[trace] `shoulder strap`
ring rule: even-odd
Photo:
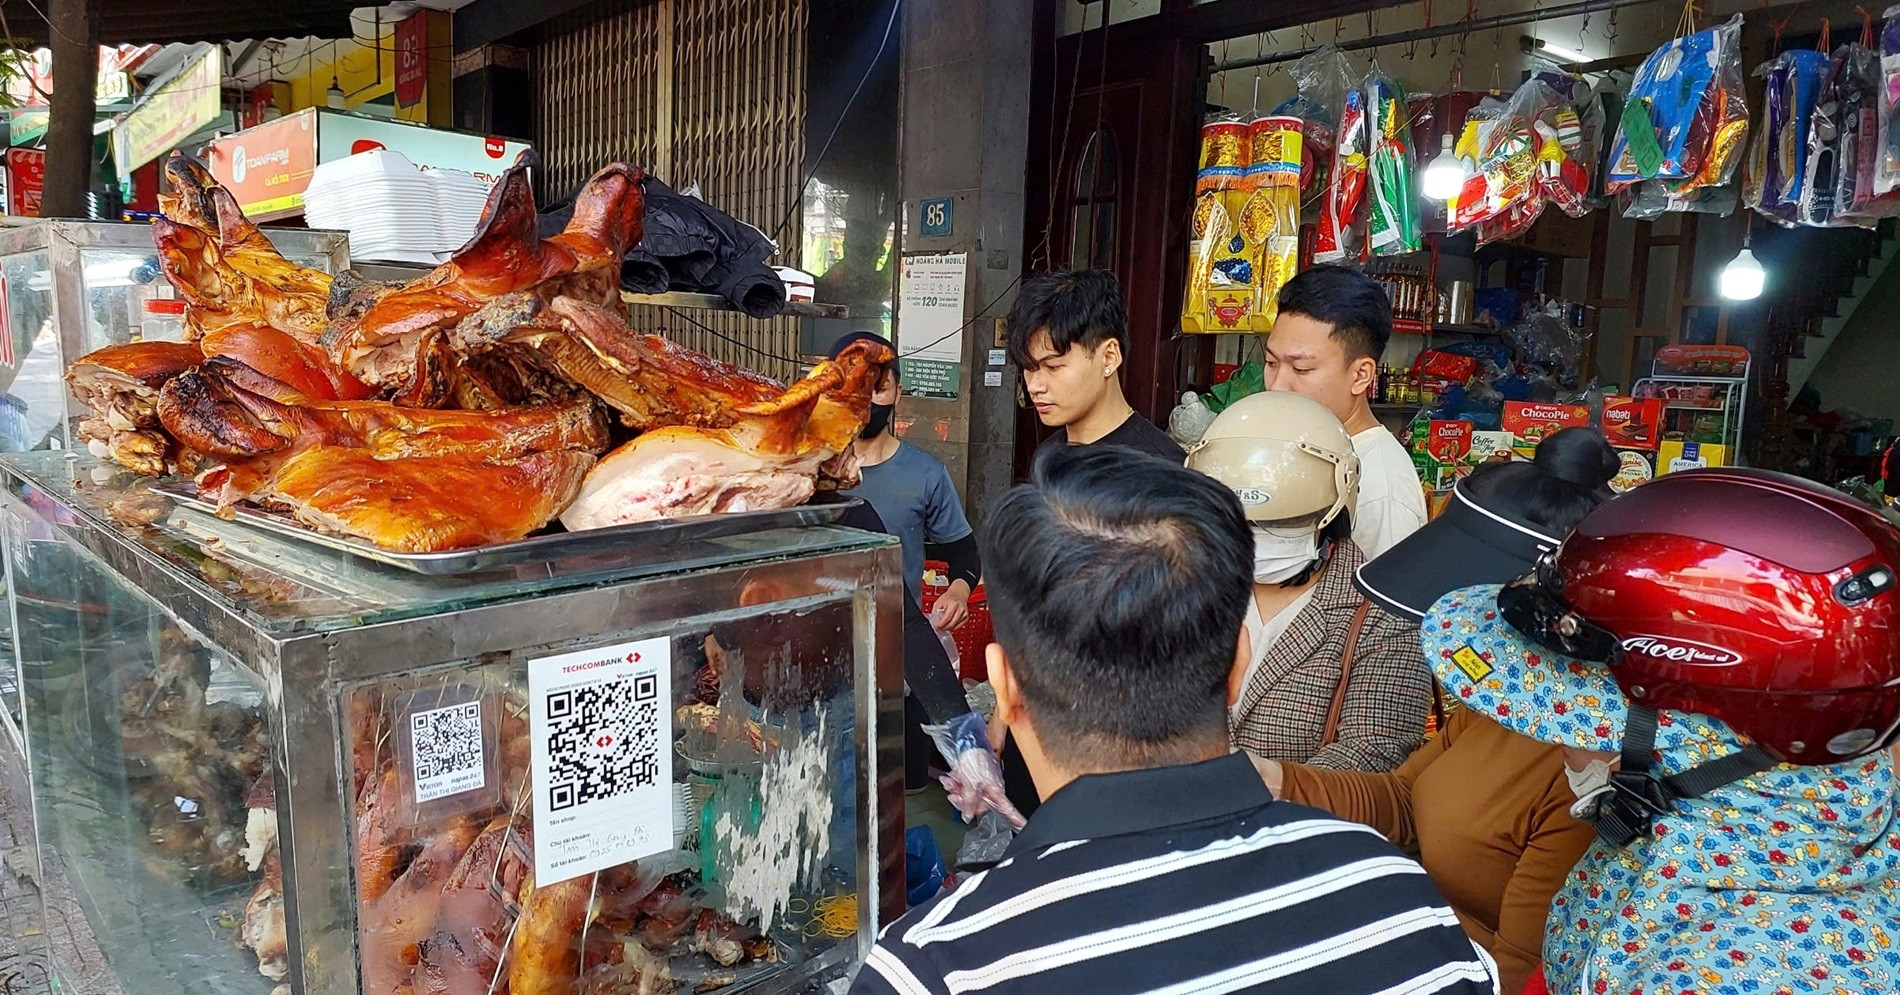
[[[1322,748],[1336,742],[1338,726],[1356,655],[1357,644],[1372,605],[1369,600],[1361,599],[1347,632],[1342,655],[1339,681],[1334,693],[1326,718],[1321,743]]]

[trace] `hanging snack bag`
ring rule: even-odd
[[[1347,91],[1343,101],[1328,188],[1323,196],[1321,214],[1315,235],[1313,257],[1316,262],[1334,262],[1359,258],[1356,229],[1365,205],[1369,141],[1365,87],[1356,87]]]
[[[1748,126],[1740,61],[1740,14],[1721,26],[1675,39],[1650,55],[1642,65],[1631,88],[1612,149],[1607,190],[1614,192],[1651,178],[1679,181],[1690,187],[1719,184],[1731,177]]]
[[[1745,195],[1747,204],[1762,215],[1787,226],[1799,221],[1801,196],[1807,167],[1808,134],[1819,93],[1826,81],[1831,62],[1819,52],[1807,49],[1783,52],[1759,68],[1755,74],[1765,79],[1765,99],[1761,126],[1751,143]]]
[[[1201,159],[1197,176],[1194,212],[1191,221],[1189,270],[1181,323],[1185,332],[1229,332],[1247,330],[1245,326],[1253,310],[1254,276],[1245,241],[1239,230],[1239,218],[1246,201],[1245,185],[1250,149],[1247,125],[1226,116],[1203,125]]]
[[[1368,186],[1369,193],[1368,238],[1372,253],[1383,256],[1416,252],[1421,246],[1421,232],[1413,182],[1412,143],[1407,102],[1403,87],[1375,67],[1366,84],[1369,141]]]
[[[1880,85],[1879,130],[1881,153],[1875,179],[1875,193],[1881,196],[1900,188],[1900,5],[1885,10],[1879,48],[1881,81]]]

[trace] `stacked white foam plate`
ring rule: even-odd
[[[490,188],[468,172],[442,169],[420,170],[401,153],[375,149],[319,165],[305,194],[305,221],[312,228],[348,231],[352,259],[426,264],[438,262],[465,243],[477,227]]]

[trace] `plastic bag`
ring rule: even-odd
[[[914,826],[907,829],[905,837],[906,848],[905,857],[907,904],[913,908],[929,901],[941,891],[948,873],[938,844],[932,831],[926,826]]]
[[[1838,90],[1843,106],[1843,165],[1841,187],[1836,199],[1837,216],[1842,220],[1858,224],[1900,214],[1900,192],[1881,193],[1877,188],[1884,155],[1882,144],[1882,79],[1880,54],[1865,44],[1846,45],[1837,72]],[[1845,166],[1850,159],[1853,165],[1852,174],[1847,173]]]
[[[1806,178],[1810,131],[1818,99],[1829,75],[1831,61],[1819,51],[1803,49],[1783,52],[1757,69],[1756,75],[1766,80],[1762,126],[1751,143],[1745,193],[1748,206],[1765,216],[1788,226],[1799,221]]]
[[[1189,270],[1182,315],[1183,331],[1191,332],[1249,330],[1253,274],[1245,240],[1239,235],[1239,218],[1246,201],[1245,181],[1250,149],[1247,126],[1230,117],[1209,121],[1202,129],[1201,160],[1196,182],[1196,200],[1191,224]]]
[[[1170,413],[1167,425],[1168,435],[1185,448],[1199,442],[1216,415],[1202,396],[1193,391],[1184,391],[1180,403]]]
[[[984,870],[1002,861],[1016,833],[1002,817],[993,812],[982,816],[967,832],[957,856],[958,871],[969,872]]]
[[[1583,143],[1591,175],[1590,202],[1599,207],[1608,203],[1609,197],[1604,188],[1611,145],[1619,123],[1624,101],[1624,94],[1621,88],[1609,79],[1598,83],[1580,104],[1580,118],[1583,130]]]
[[[1208,407],[1217,414],[1238,399],[1266,390],[1264,363],[1259,360],[1251,360],[1241,365],[1224,381],[1213,386],[1203,398]]]
[[[1279,290],[1298,272],[1301,204],[1300,183],[1304,123],[1297,117],[1271,116],[1256,120],[1249,125],[1250,160],[1246,178],[1247,197],[1239,216],[1239,235],[1245,239],[1252,264],[1252,307],[1248,323],[1251,331],[1269,332],[1277,314]]]
[[[1665,181],[1655,180],[1625,188],[1616,197],[1622,217],[1633,220],[1654,220],[1668,213],[1698,213],[1729,216],[1742,204],[1739,191],[1729,186],[1704,188],[1685,195],[1674,193]]]
[[[1886,9],[1879,44],[1880,83],[1879,130],[1881,152],[1875,178],[1875,193],[1882,196],[1900,188],[1900,5]]]
[[[1020,827],[1027,821],[1009,801],[1005,792],[1001,767],[988,738],[986,723],[980,715],[971,712],[953,718],[942,725],[925,725],[921,727],[951,766],[951,772],[941,779],[952,803],[966,820],[980,819],[987,814],[1000,814],[1010,826]]]
[[[1721,26],[1673,40],[1651,54],[1643,63],[1632,86],[1613,143],[1606,189],[1612,193],[1646,180],[1665,179],[1682,184],[1671,192],[1685,195],[1698,188],[1727,182],[1733,176],[1748,130],[1740,47],[1741,15],[1737,15]]]
[[[1326,189],[1332,165],[1340,114],[1347,91],[1358,76],[1353,72],[1350,57],[1337,47],[1329,44],[1322,46],[1296,62],[1288,71],[1296,85],[1296,94],[1274,109],[1272,115],[1297,117],[1304,122],[1300,189],[1304,198],[1317,205],[1319,197]]]
[[[1571,217],[1587,213],[1591,180],[1582,122],[1565,97],[1536,77],[1519,87],[1502,106],[1480,109],[1485,115],[1467,124],[1464,148],[1475,152],[1476,168],[1452,203],[1449,225],[1455,230],[1477,226],[1481,244],[1514,238],[1528,231],[1547,203],[1555,203]]]
[[[1328,186],[1322,197],[1322,207],[1314,238],[1313,257],[1316,262],[1339,262],[1360,257],[1360,243],[1356,237],[1365,205],[1369,140],[1365,86],[1347,90],[1342,106]]]
[[[1370,154],[1367,168],[1370,208],[1368,220],[1368,240],[1372,253],[1383,256],[1404,254],[1420,250],[1422,237],[1412,180],[1413,152],[1407,101],[1402,86],[1375,67],[1366,84]]]

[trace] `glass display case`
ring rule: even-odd
[[[50,950],[56,980],[91,991],[338,995],[356,993],[803,992],[850,969],[902,907],[901,571],[895,539],[827,524],[643,544],[472,576],[426,577],[179,507],[142,480],[77,452],[0,456],[14,650],[43,880],[70,889],[99,952]]]
[[[150,225],[133,223],[48,221],[0,229],[0,400],[0,451],[21,451],[47,447],[71,448],[69,411],[63,373],[73,360],[103,346],[133,341],[142,325],[144,301],[172,293],[159,266]],[[331,273],[339,272],[349,264],[346,234],[298,229],[266,229],[265,233],[290,262]]]

